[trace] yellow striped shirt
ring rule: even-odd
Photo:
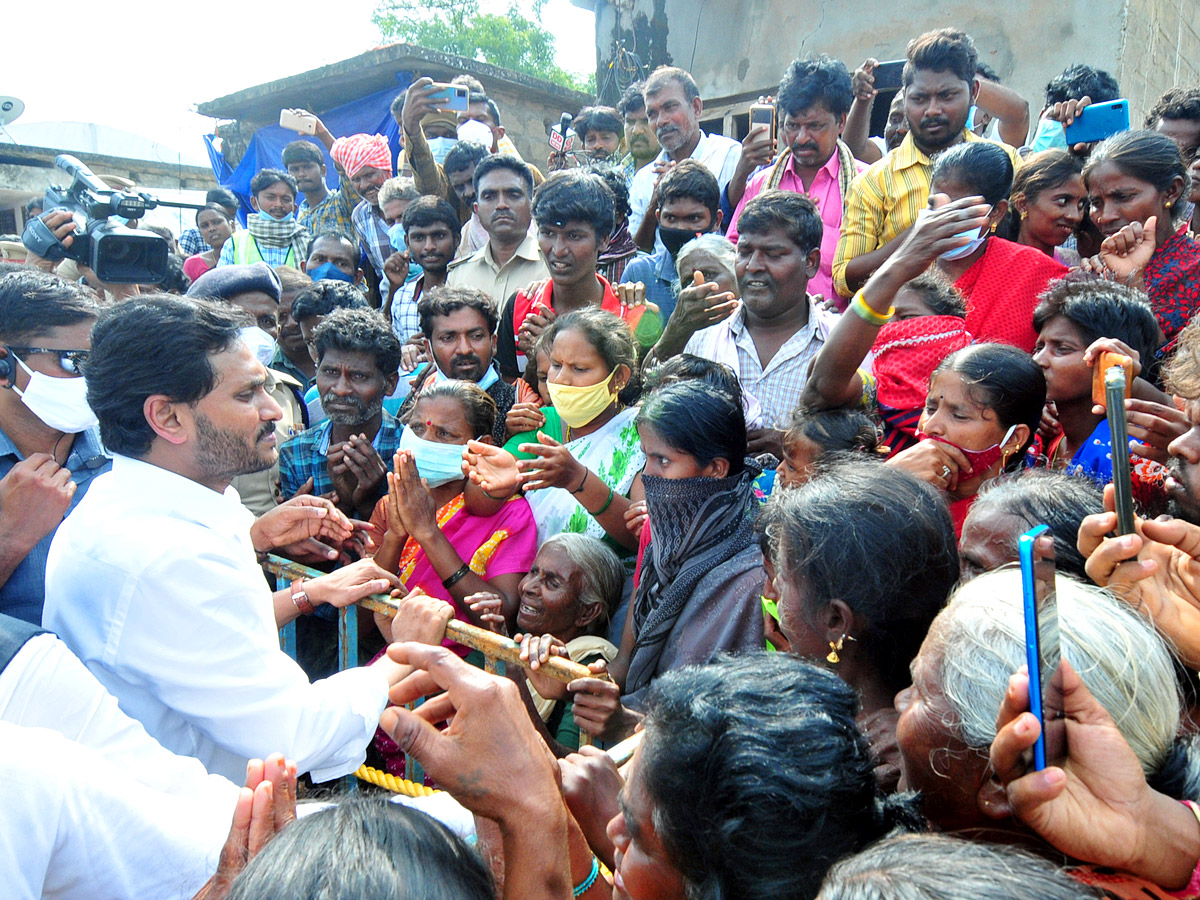
[[[851,297],[854,292],[848,288],[845,274],[848,261],[883,246],[913,224],[919,211],[927,205],[933,163],[930,157],[917,148],[910,132],[897,148],[856,177],[852,183],[841,227],[841,233],[832,267],[835,288],[842,297]],[[964,130],[964,141],[984,140],[971,131]],[[1009,154],[1015,168],[1017,157],[1012,147],[999,143]]]

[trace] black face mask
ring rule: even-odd
[[[659,237],[673,259],[677,256],[684,245],[697,237],[700,232],[693,230],[685,229],[667,228],[660,225],[658,229]]]

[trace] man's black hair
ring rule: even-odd
[[[217,187],[209,190],[206,194],[205,200],[206,204],[211,203],[215,203],[227,209],[238,210],[240,203],[234,192],[222,187]]]
[[[623,122],[617,110],[607,106],[593,106],[582,109],[573,122],[572,126],[581,139],[585,138],[588,131],[605,132],[614,134],[621,138],[623,134]]]
[[[100,308],[91,290],[78,284],[29,266],[23,266],[13,273],[0,275],[0,341],[15,344],[46,333],[50,330],[92,320],[99,316]]]
[[[313,163],[324,166],[325,162],[324,152],[314,143],[303,139],[294,141],[286,145],[282,153],[282,163],[286,167],[294,163]]]
[[[326,316],[338,309],[367,309],[369,305],[362,293],[353,285],[346,282],[330,279],[315,282],[301,290],[294,298],[292,304],[292,317],[297,322],[313,316]]]
[[[313,334],[313,345],[319,361],[330,348],[343,352],[359,352],[370,354],[374,359],[377,369],[386,377],[397,373],[401,364],[401,344],[388,323],[377,310],[366,308],[342,308],[333,311],[318,325]]]
[[[617,104],[617,108],[622,116],[645,109],[645,101],[642,92],[643,82],[630,83],[626,88]]]
[[[499,127],[501,124],[500,114],[496,103],[484,93],[472,91],[469,95],[468,101],[470,105],[481,104],[486,104],[493,121],[494,126]]]
[[[463,171],[477,165],[490,154],[491,149],[473,141],[458,141],[448,152],[442,164],[443,171],[448,175]]]
[[[970,84],[975,80],[978,67],[977,51],[970,36],[964,32],[953,28],[942,28],[924,34],[910,41],[906,49],[906,61],[903,71],[903,82],[906,88],[911,85],[918,70],[937,72],[948,71],[954,74],[957,78]]]
[[[442,286],[423,293],[418,302],[418,309],[421,330],[428,340],[433,338],[433,319],[449,316],[463,309],[471,309],[479,313],[485,320],[489,333],[495,333],[498,322],[498,315],[495,302],[490,295],[480,290],[463,286]]]
[[[298,184],[295,178],[282,170],[268,168],[262,170],[253,177],[250,184],[250,189],[252,196],[256,196],[263,191],[278,183],[283,182],[290,188],[294,198],[298,193]]]
[[[738,221],[739,234],[763,234],[777,227],[781,228],[794,243],[806,253],[820,247],[824,231],[823,223],[814,203],[806,196],[790,191],[771,190],[762,193],[746,204]]]
[[[1165,92],[1146,115],[1145,124],[1146,129],[1155,129],[1161,120],[1184,120],[1200,122],[1200,87],[1172,87]]]
[[[610,235],[614,224],[614,199],[608,186],[599,175],[579,169],[566,169],[552,174],[533,194],[532,215],[538,226],[562,226],[570,222],[585,222],[594,228],[598,251]]]
[[[428,228],[437,223],[444,223],[456,237],[462,227],[454,209],[444,198],[431,195],[425,195],[410,203],[403,214],[402,221],[405,232],[409,232],[414,228]]]
[[[804,60],[795,60],[790,64],[779,85],[776,106],[780,114],[797,114],[818,102],[837,118],[849,112],[853,97],[850,74],[844,63],[825,54],[820,54]]]
[[[533,189],[533,176],[529,166],[517,157],[510,154],[490,154],[476,165],[473,182],[476,193],[478,195],[482,178],[490,172],[499,169],[507,169],[519,175],[524,183],[528,194],[532,197]]]
[[[694,159],[684,159],[661,176],[657,187],[660,211],[669,201],[686,198],[699,202],[709,209],[712,221],[715,222],[720,205],[721,188],[712,173],[701,163]]]
[[[1094,103],[1106,102],[1120,98],[1120,88],[1116,79],[1107,72],[1084,64],[1073,64],[1055,77],[1047,84],[1045,94],[1045,106],[1049,107],[1055,104],[1073,99],[1078,100],[1086,96]]]

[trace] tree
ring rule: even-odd
[[[520,72],[578,90],[588,91],[594,76],[578,76],[561,69],[555,62],[554,36],[538,23],[547,0],[533,0],[533,19],[525,16],[514,0],[503,15],[480,12],[480,0],[381,0],[372,17],[384,41],[400,41],[462,56]]]

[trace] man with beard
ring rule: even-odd
[[[443,286],[446,282],[448,266],[455,256],[459,241],[458,221],[454,210],[446,200],[432,196],[424,196],[409,204],[402,219],[410,260],[421,267],[422,273],[418,278],[395,287],[390,306],[390,315],[393,331],[401,341],[408,341],[421,332],[418,304],[426,292]]]
[[[645,250],[655,246],[655,230],[658,201],[656,186],[661,175],[683,159],[693,158],[704,164],[716,178],[722,190],[731,182],[742,152],[742,145],[728,137],[706,134],[698,124],[704,107],[697,85],[689,73],[680,68],[663,66],[655,70],[646,81],[642,91],[649,124],[654,129],[662,150],[650,165],[642,168],[635,174],[630,191],[631,210],[629,228],[637,244]]]
[[[619,101],[617,108],[623,119],[625,144],[628,151],[621,161],[620,165],[626,179],[627,188],[631,188],[634,175],[639,170],[653,161],[661,149],[653,130],[650,126],[642,93],[643,84],[638,82],[628,86]]]
[[[333,158],[346,174],[355,191],[363,198],[354,209],[351,216],[354,232],[371,265],[367,269],[366,274],[373,305],[377,308],[381,305],[380,287],[387,283],[384,270],[386,262],[392,251],[387,224],[379,203],[379,189],[392,175],[392,157],[387,138],[381,135],[356,134],[335,140],[330,152]]]
[[[729,225],[727,236],[736,245],[738,238],[738,219],[746,204],[764,191],[776,189],[804,194],[814,199],[824,224],[819,271],[809,282],[811,292],[833,298],[832,262],[836,251],[844,209],[852,179],[867,166],[855,160],[841,136],[852,100],[850,75],[843,63],[823,54],[812,59],[792,61],[779,86],[776,105],[780,115],[780,143],[787,145],[775,161],[750,179]]]
[[[499,446],[506,438],[505,418],[516,400],[516,387],[500,378],[494,361],[497,347],[497,313],[495,305],[486,293],[471,288],[439,287],[423,295],[418,303],[420,326],[432,359],[430,367],[417,373],[413,389],[397,417],[403,420],[427,387],[451,379],[474,382],[492,398],[498,408],[492,435]]]
[[[306,493],[329,497],[348,515],[366,520],[387,489],[385,475],[399,446],[401,427],[383,408],[383,400],[396,389],[401,358],[401,344],[379,312],[363,309],[337,309],[330,313],[313,331],[312,344],[317,363],[316,386],[326,420],[283,445],[279,455],[281,488],[284,498]]]
[[[351,670],[313,684],[279,648],[278,628],[321,605],[343,606],[398,585],[396,578],[367,560],[271,593],[255,555],[277,548],[292,556],[304,539],[346,540],[351,523],[327,501],[306,496],[255,520],[228,485],[233,476],[266,468],[277,458],[275,425],[281,410],[265,391],[266,373],[241,338],[241,314],[205,301],[150,294],[106,309],[95,326],[88,364],[88,401],[98,418],[102,440],[114,456],[112,471],[96,478],[82,502],[58,529],[47,560],[44,626],[58,634],[129,714],[169,751],[198,758],[210,772],[241,781],[249,759],[281,751],[319,782],[353,772],[361,763],[392,684],[407,673],[386,662]]]
[[[548,271],[540,256],[537,240],[530,232],[532,217],[531,202],[534,180],[531,168],[516,157],[492,154],[476,165],[474,176],[475,196],[474,209],[488,234],[487,244],[472,255],[455,261],[448,267],[447,284],[454,287],[473,287],[489,295],[498,306],[516,291],[548,276]]]
[[[762,412],[761,426],[747,431],[751,453],[769,452],[782,459],[782,433],[800,399],[812,361],[826,340],[838,315],[823,310],[807,291],[807,284],[818,269],[823,223],[811,199],[796,193],[769,190],[748,203],[742,213],[735,269],[742,301],[731,317],[693,334],[682,351],[727,365],[737,374],[750,407],[759,402]],[[711,304],[734,300],[730,292],[708,297]]]
[[[909,43],[903,77],[904,105],[910,131],[898,148],[868,168],[851,186],[842,223],[842,231],[831,270],[838,295],[848,299],[865,284],[871,273],[900,246],[921,209],[926,209],[934,156],[959,142],[984,140],[966,128],[969,111],[978,96],[977,55],[972,39],[960,30],[942,29],[922,35]],[[1004,148],[1016,166],[1015,150],[1001,143]]]

